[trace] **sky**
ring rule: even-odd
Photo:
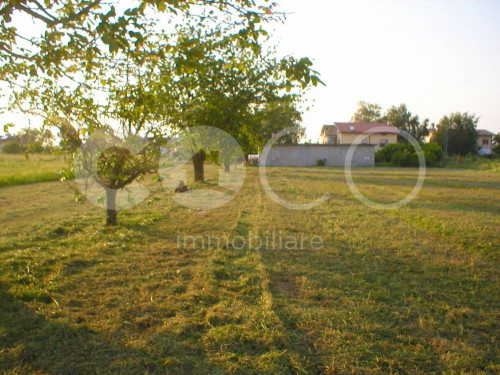
[[[314,107],[303,116],[308,138],[317,142],[322,125],[349,120],[361,100],[379,104],[384,110],[393,105],[406,104],[411,112],[436,123],[445,115],[457,111],[474,113],[481,118],[477,127],[499,133],[500,127],[500,1],[490,0],[343,0],[282,0],[279,6],[289,14],[284,25],[277,27],[274,34],[281,54],[291,54],[298,57],[306,56],[311,58],[327,86],[310,90],[306,97]]]
[[[436,123],[445,115],[456,111],[473,113],[480,117],[478,128],[487,129],[495,133],[500,132],[500,7],[500,1],[493,0],[278,0],[281,10],[288,13],[286,24],[276,26],[272,34],[281,55],[306,56],[312,59],[326,86],[311,89],[305,96],[312,108],[303,115],[303,125],[307,130],[307,138],[317,142],[322,125],[350,120],[360,100],[380,104],[384,110],[393,105],[406,104],[411,112]],[[28,119],[17,115],[0,115],[0,125],[10,122],[15,122],[18,128],[29,125]],[[36,125],[37,121],[32,119],[31,124]]]

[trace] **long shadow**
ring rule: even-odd
[[[186,356],[186,350],[172,350],[167,353],[151,345],[140,348],[135,348],[126,344],[120,332],[104,335],[86,325],[78,324],[69,324],[54,320],[42,315],[24,303],[15,299],[0,283],[0,373],[83,374],[155,374],[164,373],[191,374],[195,364],[199,371],[200,367],[207,369],[210,365],[202,353],[198,351],[195,356]],[[175,344],[176,337],[164,337],[160,334],[155,337],[156,344],[160,346],[168,342]],[[168,354],[169,364],[162,358]]]
[[[24,373],[41,372],[49,374],[84,374],[132,372],[139,369],[128,359],[140,357],[148,357],[145,351],[130,348],[117,341],[111,341],[105,338],[87,326],[72,325],[50,320],[36,312],[25,304],[15,299],[4,289],[0,285],[0,372],[11,373],[22,369]],[[143,361],[140,366],[141,370],[153,372],[159,369],[158,362],[149,357],[148,361]]]
[[[328,363],[318,350],[315,340],[318,338],[315,337],[305,330],[300,327],[297,316],[289,308],[289,303],[290,299],[296,298],[298,293],[297,289],[289,279],[293,275],[285,275],[279,272],[272,270],[268,265],[270,261],[265,255],[263,257],[270,280],[270,291],[273,297],[273,310],[283,324],[285,331],[286,350],[300,360],[301,367],[307,369],[308,374],[322,374]]]
[[[396,179],[394,174],[366,173],[357,174],[354,170],[353,177],[356,184],[361,184],[383,186],[414,186],[418,177],[418,173],[410,174],[397,174]],[[425,181],[426,186],[431,186],[437,188],[447,188],[470,189],[480,188],[494,190],[500,190],[500,185],[498,181],[468,180],[461,180],[457,178],[450,178],[446,176],[438,177],[433,174],[429,174]],[[317,176],[312,176],[307,173],[281,173],[279,174],[269,174],[269,176],[276,179],[283,178],[294,180],[299,176],[304,176],[309,181],[324,181],[345,182],[344,174],[338,175],[324,173]]]
[[[333,253],[305,251],[287,255],[267,254],[264,258],[271,277],[279,279],[281,270],[306,275],[317,291],[312,297],[299,297],[295,300],[275,287],[279,311],[285,311],[285,305],[295,305],[299,307],[331,308],[331,323],[338,332],[343,332],[354,341],[344,341],[339,344],[343,351],[329,353],[330,357],[350,353],[354,359],[361,359],[366,363],[379,367],[388,372],[406,373],[411,366],[424,372],[441,373],[447,366],[431,346],[433,334],[449,341],[457,340],[466,346],[483,351],[483,357],[474,365],[476,369],[486,370],[488,365],[495,362],[495,345],[482,338],[486,332],[481,317],[476,311],[493,313],[495,304],[492,295],[495,284],[483,275],[481,290],[477,285],[478,281],[466,272],[452,271],[448,265],[422,260],[425,252],[402,256],[381,248],[368,252],[358,253],[355,248],[361,244],[333,240],[325,245],[325,250],[336,249]],[[315,330],[306,334],[307,342],[297,342],[298,347],[308,347],[307,343],[324,338],[324,333]],[[289,315],[285,319],[291,329],[298,333],[300,316],[293,317]],[[444,313],[434,310],[445,304],[458,315],[449,317]],[[423,363],[417,350],[420,345],[427,346],[427,362]],[[463,335],[463,326],[468,334]],[[406,343],[401,337],[408,337]],[[403,352],[399,349],[406,346]]]

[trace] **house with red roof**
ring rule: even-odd
[[[386,123],[371,123],[363,122],[343,123],[339,122],[332,125],[325,125],[322,129],[320,139],[320,144],[350,144],[357,143],[361,144],[374,145],[376,151],[381,148],[389,144],[397,143],[399,131],[396,127]]]

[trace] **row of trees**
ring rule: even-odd
[[[430,131],[429,127],[430,123],[428,118],[421,121],[418,115],[414,115],[410,112],[405,104],[390,107],[384,114],[380,105],[362,101],[358,103],[358,107],[353,115],[351,120],[355,122],[379,122],[390,123],[394,126],[411,134],[416,139],[421,142],[428,136]],[[403,137],[400,141],[406,141]]]
[[[479,118],[473,114],[456,112],[443,117],[439,122],[435,128],[435,132],[431,133],[429,119],[425,119],[421,121],[418,115],[414,115],[410,112],[405,104],[390,107],[384,114],[380,105],[364,102],[359,102],[357,110],[352,117],[352,121],[359,122],[386,122],[390,123],[394,126],[411,134],[417,141],[422,142],[431,134],[431,142],[435,143],[439,145],[450,154],[460,155],[464,155],[476,153],[478,149],[477,140],[478,139],[477,126]],[[401,137],[400,142],[406,142],[406,139]]]
[[[105,131],[124,138],[135,136],[152,140],[153,145],[193,127],[212,126],[224,130],[235,138],[247,153],[254,152],[281,128],[299,124],[301,99],[307,88],[322,83],[308,58],[278,57],[270,44],[266,26],[285,17],[268,0],[187,1],[157,0],[134,0],[127,9],[117,0],[106,1],[94,0],[42,2],[35,0],[25,0],[0,4],[0,80],[4,93],[9,92],[7,111],[18,110],[44,119],[44,127],[56,129],[67,151],[73,153],[97,131]],[[92,177],[104,188],[116,190],[124,187],[146,173],[154,171],[155,154],[160,147],[146,147],[134,156],[117,147],[108,150],[99,165],[102,170]],[[206,153],[200,145],[192,144],[192,158],[196,179],[203,181],[203,164]],[[34,21],[39,34],[23,33],[23,29],[15,27],[26,15]],[[116,225],[116,195],[108,194],[108,224]]]
[[[2,149],[2,152],[6,153],[15,154],[35,152],[38,153],[49,152],[53,150],[54,142],[54,137],[50,129],[44,129],[42,130],[34,128],[25,127],[18,131],[15,136],[11,136]],[[9,129],[14,127],[14,123],[7,123],[3,128],[5,133],[9,136]]]

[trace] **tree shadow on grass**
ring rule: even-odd
[[[283,268],[289,274],[304,275],[306,289],[293,292],[275,282],[272,289],[277,305],[278,313],[290,328],[290,334],[307,338],[302,342],[296,341],[297,351],[303,352],[309,342],[316,342],[326,338],[336,344],[326,346],[321,350],[329,351],[328,358],[341,364],[348,365],[361,360],[365,367],[361,372],[369,370],[373,373],[397,371],[404,374],[411,368],[430,373],[439,373],[446,369],[486,370],[494,360],[494,344],[480,341],[486,332],[484,318],[479,315],[479,309],[491,316],[493,308],[493,299],[487,296],[494,290],[494,283],[489,283],[486,278],[482,280],[484,290],[480,295],[474,280],[464,269],[460,272],[453,271],[448,265],[434,262],[423,253],[401,255],[389,250],[375,249],[361,254],[352,243],[337,241],[331,244],[325,243],[325,248],[336,249],[333,253],[321,251],[304,251],[282,256],[270,253],[265,254],[264,262],[272,280],[279,280]],[[305,333],[296,328],[306,323],[315,327],[315,320],[304,321],[300,313],[283,316],[286,311],[306,311],[313,316],[315,310],[325,317],[325,309],[330,311],[328,320],[336,332],[335,336],[328,337],[322,326]],[[442,360],[440,349],[461,358],[461,364],[452,365]],[[493,332],[487,335],[492,339]],[[462,348],[471,351],[467,354]]]
[[[190,373],[193,364],[186,360],[185,353],[174,351],[169,354],[169,359],[166,363],[163,357],[168,354],[149,346],[145,349],[132,348],[119,339],[119,333],[112,334],[108,337],[84,325],[72,325],[48,318],[41,315],[27,305],[15,299],[0,284],[0,373],[33,373],[56,374],[103,374]]]

